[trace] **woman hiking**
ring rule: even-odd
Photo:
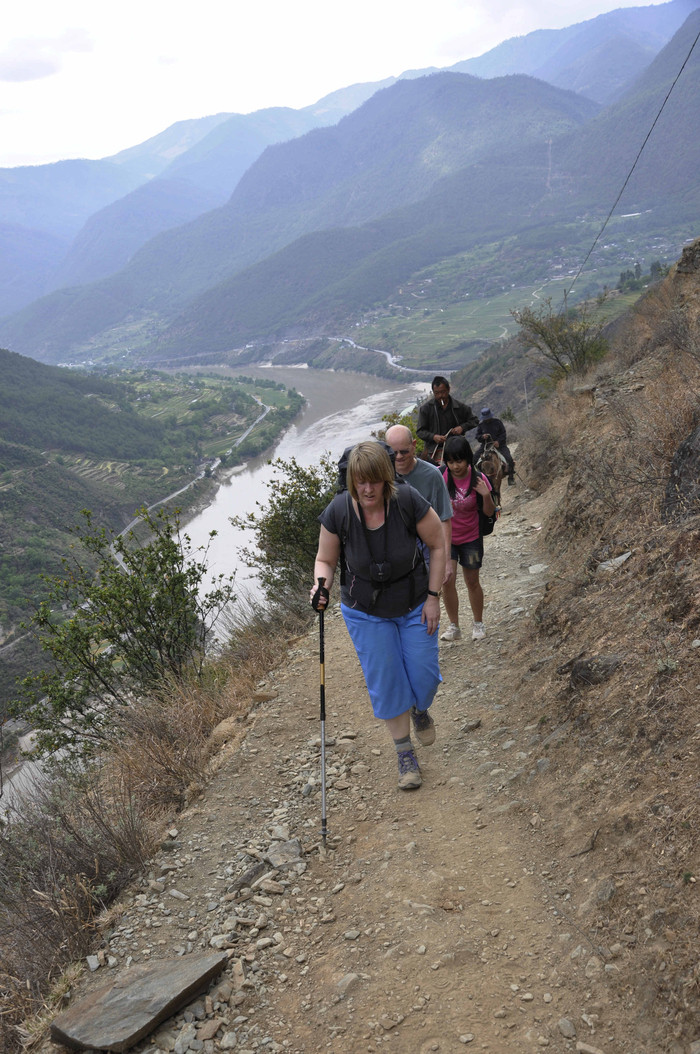
[[[407,484],[397,484],[391,460],[383,446],[373,440],[357,444],[349,455],[347,469],[347,491],[335,496],[319,518],[321,524],[314,580],[324,579],[323,589],[313,586],[309,594],[316,608],[325,608],[342,550],[341,583],[341,610],[362,668],[375,717],[384,721],[395,746],[398,763],[398,786],[405,791],[421,787],[421,772],[411,738],[411,721],[420,743],[430,746],[435,740],[435,726],[429,710],[441,680],[438,655],[439,595],[444,576],[445,550],[440,519],[425,498]],[[430,551],[429,572],[416,541],[423,541]]]

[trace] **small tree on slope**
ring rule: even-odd
[[[199,549],[195,560],[189,537],[180,533],[178,513],[140,511],[141,523],[150,531],[150,541],[140,546],[132,529],[122,536],[95,526],[90,511],[83,510],[84,524],[73,532],[82,547],[63,560],[64,576],[44,577],[49,586],[48,599],[40,605],[29,626],[50,658],[48,668],[23,680],[24,696],[12,705],[12,713],[29,721],[37,735],[37,749],[43,756],[59,750],[87,757],[117,734],[118,721],[141,697],[171,679],[179,683],[202,678],[206,647],[216,618],[233,599],[233,576],[218,576],[211,591],[201,596],[208,547]],[[91,567],[86,567],[83,554],[89,554]]]
[[[606,322],[593,320],[591,306],[587,303],[563,312],[554,312],[550,297],[536,311],[531,308],[511,312],[520,329],[519,340],[525,347],[534,347],[551,365],[551,376],[556,379],[572,374],[583,374],[590,366],[604,357],[608,350],[608,341],[601,335]]]
[[[246,565],[256,570],[260,580],[273,599],[285,591],[298,589],[301,582],[307,582],[312,574],[314,561],[318,546],[319,526],[317,518],[334,495],[338,471],[337,464],[327,453],[316,466],[303,467],[293,458],[286,460],[278,458],[270,462],[276,474],[265,484],[269,493],[268,502],[256,502],[257,511],[242,517],[233,517],[231,522],[237,527],[252,532],[255,547],[240,550],[240,555]]]

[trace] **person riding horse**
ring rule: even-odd
[[[476,439],[480,445],[476,453],[477,460],[483,456],[488,440],[492,442],[498,453],[506,463],[509,487],[515,485],[514,473],[515,469],[514,461],[507,444],[507,435],[505,426],[499,418],[493,416],[490,408],[484,407],[481,411],[481,418],[476,430]]]

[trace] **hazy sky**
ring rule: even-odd
[[[645,0],[356,0],[346,5],[334,0],[178,0],[18,0],[4,5],[0,26],[0,167],[43,163],[69,157],[103,158],[149,138],[179,120],[223,112],[245,113],[270,106],[302,107],[343,86],[398,75],[407,69],[448,66],[462,59],[479,55],[504,40],[540,28],[561,28],[619,7],[652,6]]]

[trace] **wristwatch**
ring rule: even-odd
[[[440,597],[440,593],[438,590],[437,592],[430,589],[427,590],[428,595],[438,598]]]

